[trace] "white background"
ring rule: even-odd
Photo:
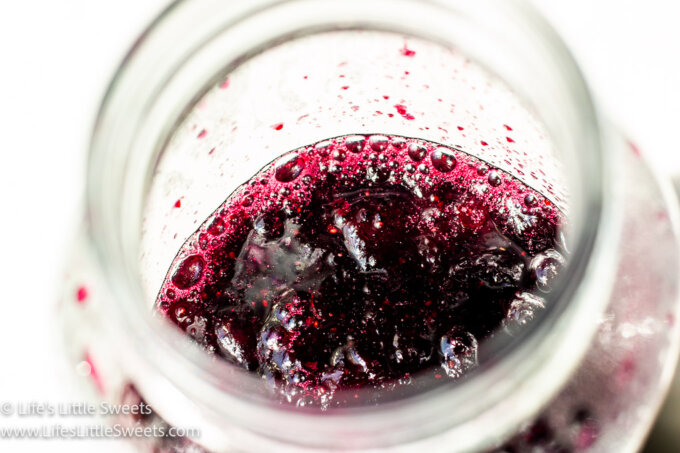
[[[60,358],[51,356],[48,342],[54,341],[53,308],[57,299],[64,256],[80,217],[86,147],[98,103],[115,68],[139,31],[168,0],[18,0],[0,2],[0,235],[2,242],[0,257],[0,401],[56,401],[65,397],[65,391],[52,372]],[[680,2],[669,0],[534,0],[571,47],[606,114],[626,132],[663,172],[680,171],[680,88]],[[37,443],[33,441],[19,441],[1,451],[123,451],[119,445],[95,441]]]

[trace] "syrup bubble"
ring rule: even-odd
[[[350,152],[354,153],[358,153],[362,151],[366,140],[364,136],[354,135],[356,136],[350,136],[345,139],[345,146]]]
[[[389,142],[389,138],[383,135],[374,135],[369,138],[369,146],[375,151],[379,152],[383,151],[388,148]]]
[[[293,181],[301,174],[304,168],[304,164],[301,158],[296,153],[286,158],[281,162],[278,163],[275,171],[275,178],[279,181],[284,183]]]
[[[434,168],[443,173],[447,173],[451,171],[456,167],[457,161],[451,150],[442,147],[438,147],[431,155],[431,160]]]
[[[345,160],[347,155],[345,151],[341,149],[337,149],[333,151],[332,156],[333,159],[341,162]]]
[[[319,143],[315,145],[314,149],[319,155],[324,156],[324,157],[328,155],[329,148],[331,147],[332,143],[330,140],[326,140]]]
[[[252,196],[250,195],[245,195],[242,200],[241,205],[245,207],[247,207],[251,206],[254,200]]]
[[[226,227],[224,222],[221,217],[217,217],[211,224],[208,228],[208,231],[211,235],[216,236],[220,235],[224,232]]]
[[[395,149],[399,149],[399,150],[403,149],[406,144],[406,140],[400,137],[394,137],[392,140],[392,145]]]
[[[500,185],[502,181],[500,176],[497,171],[490,171],[488,177],[488,181],[490,185],[496,187]]]
[[[413,161],[418,162],[422,161],[425,157],[427,153],[427,149],[425,146],[415,143],[411,143],[408,148],[408,155]]]
[[[459,378],[467,371],[477,365],[478,343],[474,335],[457,327],[455,327],[445,335],[441,337],[439,354],[442,358],[442,367],[450,378]]]
[[[537,203],[537,197],[533,194],[530,193],[525,196],[524,201],[525,205],[529,207],[535,206]]]
[[[191,255],[184,259],[180,264],[172,277],[172,282],[178,289],[187,289],[197,284],[201,279],[205,265],[205,259],[200,255]]]
[[[534,319],[537,313],[545,308],[545,301],[539,297],[527,292],[518,292],[509,307],[506,317],[503,322],[503,326],[507,333],[511,335],[516,335],[528,324]]]
[[[536,285],[539,290],[543,292],[550,292],[552,289],[552,283],[559,273],[565,262],[565,258],[560,253],[553,249],[548,249],[534,257],[531,261],[530,268],[536,280]]]

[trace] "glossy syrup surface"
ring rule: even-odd
[[[557,231],[563,220],[561,212],[547,199],[508,174],[457,149],[416,139],[379,135],[351,135],[330,139],[286,153],[257,173],[231,195],[185,242],[170,268],[157,299],[156,308],[210,353],[259,375],[281,399],[298,405],[341,406],[337,391],[367,387],[387,390],[411,384],[413,375],[421,372],[433,379],[459,379],[477,364],[478,345],[501,329],[513,336],[546,306],[543,297],[564,261],[557,242]]]

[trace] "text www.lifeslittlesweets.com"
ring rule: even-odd
[[[160,438],[167,437],[176,438],[187,437],[196,438],[200,437],[199,429],[156,426],[150,427],[143,427],[139,426],[133,427],[118,424],[112,425],[92,425],[66,426],[58,424],[27,427],[0,427],[0,439],[104,439],[133,438]]]

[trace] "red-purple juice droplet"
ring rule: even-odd
[[[87,300],[88,296],[88,292],[87,288],[83,285],[82,285],[77,288],[76,293],[76,298],[77,302],[81,304],[85,304]]]
[[[499,328],[513,335],[526,326],[545,305],[541,294],[551,290],[552,282],[565,260],[557,250],[556,234],[563,216],[548,200],[509,175],[457,149],[415,139],[382,135],[353,135],[330,139],[289,152],[261,170],[230,196],[183,245],[157,297],[157,308],[207,351],[263,377],[283,399],[299,405],[345,404],[337,396],[338,390],[366,387],[385,389],[412,383],[414,375],[434,367],[439,378],[457,379],[476,366],[478,346]]]

